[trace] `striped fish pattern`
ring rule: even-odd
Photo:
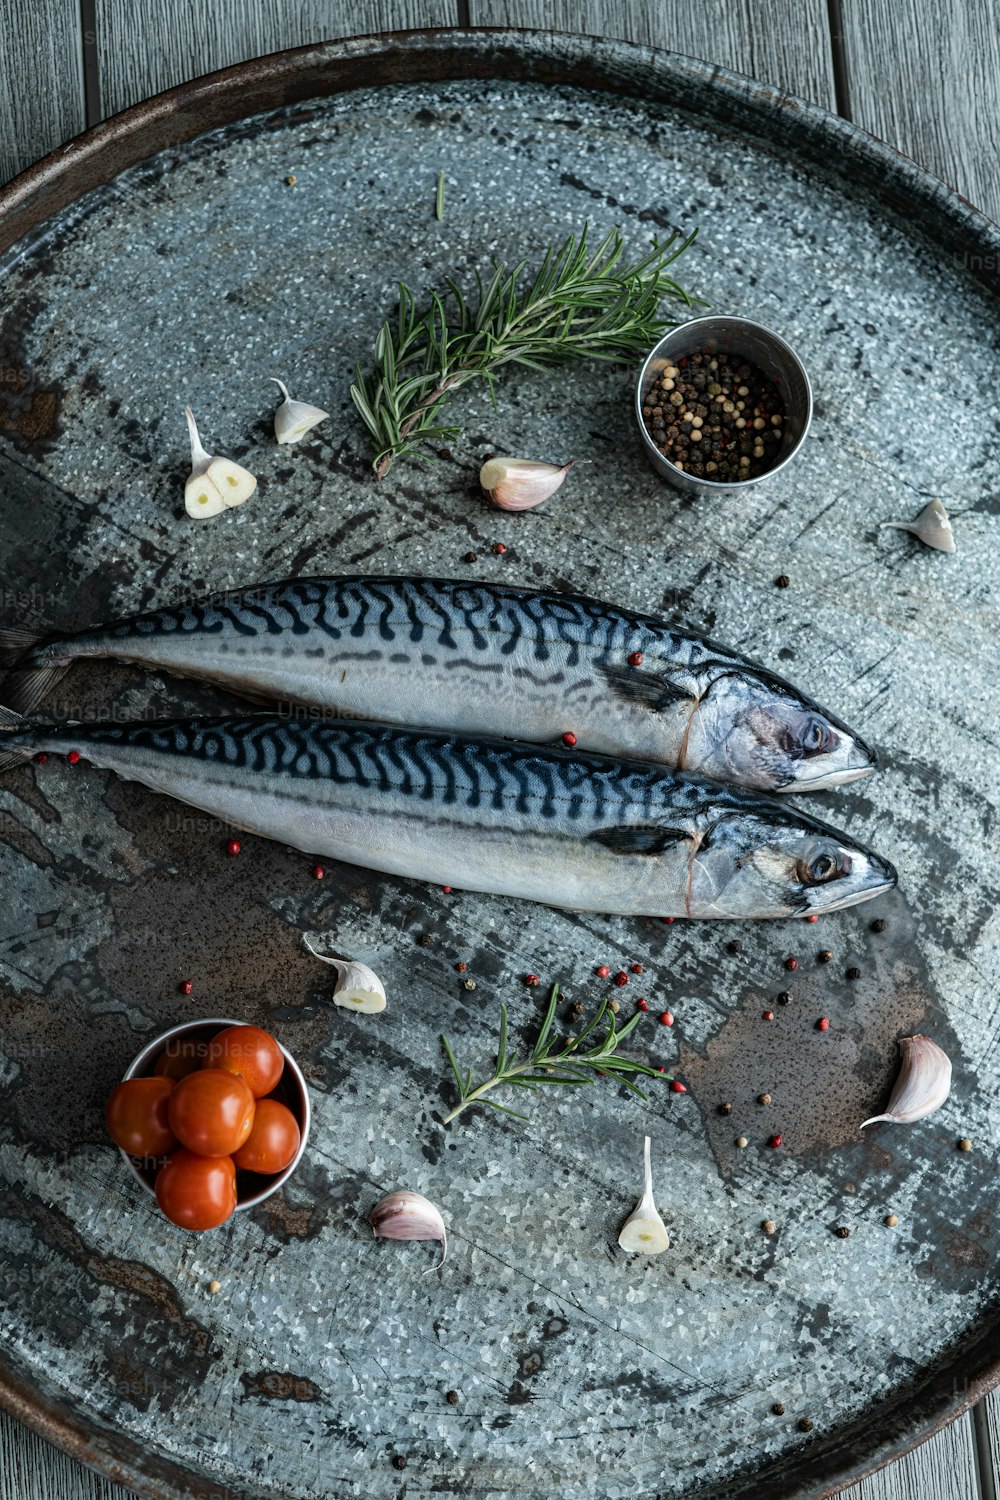
[[[243,828],[307,851],[388,873],[580,910],[695,917],[782,917],[836,909],[873,896],[896,880],[891,866],[827,826],[783,803],[641,762],[628,763],[573,751],[352,723],[338,724],[258,716],[116,725],[36,726],[0,708],[1,768],[44,751],[66,754],[74,750],[88,760]]]
[[[402,577],[292,579],[152,612],[64,637],[0,629],[0,667],[12,674],[4,684],[3,701],[29,714],[74,660],[107,657],[214,683],[251,698],[311,704],[325,715],[557,744],[566,735],[588,751],[639,759],[766,791],[825,788],[867,774],[874,767],[874,754],[846,725],[766,668],[703,637],[672,629],[664,621],[581,596],[482,583]]]

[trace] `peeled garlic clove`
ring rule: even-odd
[[[442,1255],[435,1270],[443,1266],[447,1253],[447,1234],[443,1219],[437,1207],[421,1194],[409,1191],[397,1191],[384,1196],[372,1209],[369,1218],[375,1236],[395,1240],[433,1240],[442,1244]]]
[[[956,549],[953,531],[950,519],[944,506],[940,500],[936,498],[929,502],[913,522],[902,522],[890,521],[881,523],[881,528],[899,529],[912,533],[927,546],[948,553],[954,553]]]
[[[328,418],[329,414],[320,408],[290,398],[287,388],[281,380],[271,377],[274,383],[278,384],[284,398],[276,410],[274,418],[274,430],[276,439],[279,444],[297,443],[314,427],[320,422]]]
[[[245,469],[231,460],[209,455],[202,445],[193,413],[189,405],[185,410],[190,439],[192,470],[185,486],[185,507],[188,514],[196,519],[209,519],[225,509],[243,504],[257,488],[257,479]]]
[[[623,1226],[618,1238],[619,1246],[628,1252],[654,1255],[662,1253],[669,1248],[670,1240],[664,1223],[654,1204],[652,1189],[651,1158],[651,1139],[646,1135],[644,1145],[644,1189],[642,1197],[636,1207]]]
[[[859,1129],[880,1121],[911,1123],[926,1117],[942,1105],[949,1096],[953,1065],[941,1048],[929,1038],[918,1035],[900,1040],[902,1055],[900,1070],[884,1113],[866,1120]]]
[[[387,1004],[385,991],[380,979],[368,966],[357,962],[343,960],[322,954],[309,941],[307,937],[302,940],[309,951],[322,961],[335,967],[338,972],[333,994],[334,1004],[365,1014],[375,1014],[385,1009]]]
[[[576,459],[562,466],[536,461],[523,460],[505,456],[491,458],[482,466],[479,477],[482,488],[487,491],[492,502],[499,508],[510,511],[522,511],[539,505],[558,490]]]

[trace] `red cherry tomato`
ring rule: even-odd
[[[243,1080],[223,1070],[203,1068],[189,1074],[174,1086],[168,1106],[170,1128],[182,1146],[202,1156],[215,1158],[229,1156],[245,1142],[252,1128],[255,1110],[254,1097]]]
[[[206,1041],[179,1037],[168,1041],[159,1056],[153,1070],[154,1074],[177,1081],[203,1066],[207,1055],[208,1045]]]
[[[209,1158],[181,1149],[170,1156],[157,1175],[155,1189],[158,1203],[165,1216],[180,1227],[190,1230],[207,1230],[224,1223],[235,1210],[237,1202],[234,1164],[229,1156]]]
[[[246,1141],[233,1156],[236,1168],[263,1174],[277,1174],[284,1170],[294,1158],[300,1143],[300,1130],[294,1115],[285,1105],[275,1099],[265,1098],[257,1101],[253,1127]]]
[[[114,1143],[133,1157],[162,1158],[178,1144],[168,1119],[168,1105],[174,1086],[170,1078],[142,1077],[123,1081],[112,1092],[107,1101],[106,1112],[107,1129]]]
[[[246,1025],[226,1028],[210,1040],[205,1067],[225,1070],[243,1079],[257,1099],[272,1092],[281,1078],[284,1065],[284,1058],[280,1047],[275,1039],[259,1027]]]

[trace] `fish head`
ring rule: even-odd
[[[839,832],[807,816],[779,806],[760,808],[722,813],[698,839],[689,864],[688,915],[701,918],[749,918],[806,916],[834,911],[874,897],[896,885],[897,875],[891,864]]]
[[[865,776],[875,770],[876,758],[872,750],[842,722],[770,673],[740,671],[717,674],[698,700],[690,718],[683,753],[683,770],[765,791],[795,791],[830,787]]]

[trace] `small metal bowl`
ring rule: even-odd
[[[257,1206],[279,1189],[297,1168],[306,1146],[311,1126],[311,1108],[304,1075],[291,1054],[282,1046],[285,1068],[273,1095],[289,1108],[297,1120],[300,1131],[299,1149],[291,1162],[281,1173],[272,1176],[242,1171],[237,1172],[237,1212]],[[224,1028],[249,1024],[235,1019],[209,1018],[180,1024],[165,1031],[145,1046],[126,1069],[124,1080],[152,1075],[155,1063],[168,1044],[185,1040],[207,1042]],[[142,1162],[119,1149],[128,1169],[139,1184],[154,1197],[157,1164]]]
[[[672,330],[659,341],[646,358],[636,384],[635,415],[646,453],[655,470],[681,490],[690,493],[738,491],[771,478],[787,465],[800,448],[810,426],[812,414],[812,391],[806,371],[791,347],[780,336],[751,320],[734,316],[707,316],[693,319]],[[656,447],[645,427],[642,411],[644,398],[665,367],[681,357],[701,352],[722,353],[752,363],[779,386],[786,408],[779,460],[763,474],[744,480],[721,482],[691,475],[670,462]]]

